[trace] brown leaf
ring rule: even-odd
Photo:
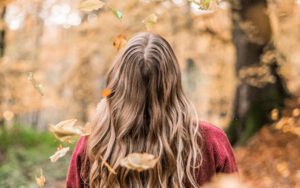
[[[43,172],[41,168],[40,171],[40,176],[39,177],[35,177],[37,185],[40,187],[44,187],[46,180],[43,174]]]
[[[157,158],[151,154],[145,153],[132,153],[128,155],[120,161],[120,165],[127,168],[131,170],[135,170],[140,172],[146,170],[150,169],[154,167],[158,161],[158,158]]]
[[[84,11],[91,12],[89,11],[97,10],[104,7],[105,3],[99,0],[84,0],[86,1],[82,1],[79,6],[79,10]]]
[[[70,148],[68,147],[64,147],[66,148],[57,148],[59,149],[55,152],[56,153],[51,156],[50,157],[51,162],[55,162],[60,158],[66,155]]]
[[[124,34],[119,34],[115,39],[113,43],[113,46],[118,50],[119,50],[123,47],[124,47],[127,42],[127,40],[126,36],[122,35]]]

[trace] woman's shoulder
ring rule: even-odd
[[[227,139],[226,133],[220,128],[212,124],[207,122],[202,121],[199,123],[199,127],[201,135],[207,139]]]
[[[86,136],[81,136],[77,142],[73,152],[73,155],[80,156],[81,156],[85,153],[87,141],[88,137]]]
[[[232,147],[228,139],[226,133],[222,130],[224,129],[219,128],[212,124],[205,122],[201,122],[199,126],[200,126],[200,133],[202,137],[202,139],[204,143],[204,149],[206,160],[207,161],[213,162],[213,166],[214,166],[217,172],[233,172],[237,171],[237,169],[233,152]]]

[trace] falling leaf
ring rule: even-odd
[[[41,168],[40,171],[40,176],[39,177],[35,177],[37,185],[40,187],[44,187],[46,180],[43,174],[43,172]]]
[[[152,14],[150,15],[143,20],[142,23],[144,23],[146,27],[148,30],[152,28],[150,27],[154,27],[152,26],[157,23],[158,18],[156,14]]]
[[[126,36],[122,35],[124,34],[120,34],[114,39],[113,46],[118,50],[119,50],[123,47],[124,47],[127,42],[127,40]]]
[[[111,89],[107,88],[105,88],[102,92],[102,96],[105,97],[109,96],[111,93]]]
[[[198,7],[199,5],[199,9],[204,10],[208,10],[210,6],[211,0],[199,0],[201,1],[193,0],[189,0],[189,2],[191,2],[197,5]]]
[[[118,18],[120,21],[123,17],[123,13],[119,10],[115,10],[117,9],[110,8],[110,9],[117,19]]]
[[[3,116],[5,120],[10,121],[13,119],[14,115],[15,114],[11,111],[7,110],[3,112]]]
[[[58,149],[55,153],[55,155],[54,153],[51,157],[50,155],[50,160],[51,162],[55,162],[60,158],[66,155],[70,148],[68,147],[64,147],[66,148],[58,148]]]
[[[43,90],[43,86],[42,84],[38,84],[34,77],[33,73],[31,72],[29,72],[27,78],[32,84],[37,91],[43,96],[44,94]]]
[[[120,161],[120,165],[127,168],[131,170],[135,170],[140,172],[145,170],[150,169],[154,167],[158,161],[158,158],[157,158],[151,154],[145,153],[132,153],[128,155]]]
[[[104,7],[105,3],[99,0],[87,0],[82,2],[81,2],[79,6],[79,10],[84,11],[90,12],[91,11],[100,9]]]
[[[68,120],[62,121],[55,125],[51,125],[50,124],[49,129],[54,135],[57,139],[63,142],[71,142],[71,139],[77,136],[84,136],[88,135],[87,130],[85,130],[85,128],[79,126],[75,126],[75,125],[77,121],[76,119],[72,119]]]

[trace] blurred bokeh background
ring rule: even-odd
[[[60,143],[48,131],[48,125],[67,119],[76,118],[82,125],[88,122],[102,96],[101,92],[105,87],[105,79],[106,73],[115,56],[129,38],[138,32],[149,31],[160,34],[170,42],[179,60],[186,94],[193,102],[201,120],[207,121],[227,130],[228,136],[233,144],[237,145],[236,152],[242,175],[249,182],[260,187],[300,187],[300,164],[299,160],[300,132],[300,94],[300,0],[294,0],[227,0],[147,0],[101,1],[101,6],[93,1],[88,4],[83,0],[0,0],[0,187],[36,187],[35,178],[42,167],[47,181],[46,187],[63,187],[70,153],[55,163],[50,163],[49,157]]]

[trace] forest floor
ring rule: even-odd
[[[286,106],[280,118],[270,126],[266,126],[259,131],[255,136],[251,138],[245,146],[235,148],[235,153],[241,176],[255,187],[270,188],[300,188],[300,97],[286,100]],[[277,113],[272,115],[277,116]]]

